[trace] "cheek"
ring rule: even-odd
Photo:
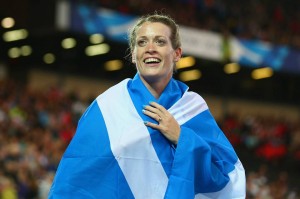
[[[175,57],[173,52],[170,52],[167,56],[166,54],[166,59],[170,64],[174,64],[175,60]]]
[[[142,56],[143,52],[142,54],[141,50],[135,50],[132,55],[132,56],[135,60],[136,62],[141,60],[139,59],[142,59]]]

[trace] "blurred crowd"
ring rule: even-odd
[[[51,88],[44,92],[37,92],[27,89],[25,85],[19,82],[7,80],[0,82],[0,199],[44,199],[46,198],[53,179],[54,174],[60,159],[67,145],[73,136],[79,117],[83,112],[86,106],[74,96],[64,94],[58,88]]]
[[[46,199],[50,188],[59,160],[75,132],[78,120],[92,99],[82,100],[73,93],[65,93],[57,87],[50,87],[46,90],[40,91],[29,89],[25,83],[14,80],[0,80],[0,199]],[[217,121],[236,149],[246,169],[248,198],[262,199],[292,199],[299,198],[299,180],[300,174],[299,170],[300,150],[300,127],[299,123],[269,118],[253,116],[239,120],[238,115],[228,115],[221,121]]]
[[[285,199],[300,198],[300,169],[300,121],[289,121],[283,116],[279,118],[275,118],[272,116],[259,116],[259,112],[256,116],[252,115],[242,118],[235,114],[229,114],[222,119],[219,123],[219,125],[230,141],[236,150],[246,169],[247,177],[247,199]]]
[[[275,44],[288,45],[300,49],[300,1],[296,0],[289,0],[283,1],[275,0],[251,0],[247,1],[227,0],[145,0],[141,1],[137,0],[122,0],[118,1],[104,0],[98,0],[97,2],[100,6],[116,10],[124,13],[140,15],[147,13],[156,11],[165,13],[173,17],[179,24],[197,28],[226,34],[230,34],[240,38],[267,41]],[[96,0],[89,0],[94,3]]]

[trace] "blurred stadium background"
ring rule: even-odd
[[[168,14],[176,20],[181,28],[184,56],[177,66],[175,77],[183,81],[206,99],[216,120],[235,148],[246,169],[247,179],[247,199],[291,199],[300,198],[300,35],[300,0],[273,1],[269,0],[252,0],[245,2],[233,0],[122,0],[116,1],[102,0],[44,1],[38,0],[6,1],[2,0],[0,10],[0,166],[0,199],[42,199],[46,198],[60,158],[75,131],[78,120],[89,103],[104,90],[125,78],[135,75],[135,69],[128,58],[127,30],[137,17],[143,14],[156,12]]]

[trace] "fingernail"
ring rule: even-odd
[[[144,109],[142,110],[143,114],[146,110]]]
[[[146,121],[144,121],[145,126],[148,122]]]

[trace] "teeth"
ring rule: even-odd
[[[144,60],[145,63],[156,62],[154,63],[160,62],[160,60],[156,58],[148,58]]]

